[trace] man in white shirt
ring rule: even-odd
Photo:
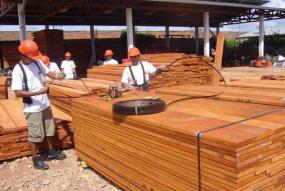
[[[43,54],[40,58],[41,61],[46,65],[50,72],[52,72],[56,73],[60,72],[60,70],[57,64],[53,62],[50,62],[50,60],[48,56],[44,55]]]
[[[53,147],[55,130],[55,124],[47,95],[48,87],[44,85],[42,76],[48,76],[53,79],[57,79],[61,80],[65,77],[63,73],[60,72],[56,73],[50,72],[48,68],[40,61],[38,59],[40,58],[41,54],[36,43],[31,40],[25,40],[19,45],[18,50],[20,54],[21,58],[20,62],[15,66],[13,71],[12,78],[12,90],[15,91],[16,96],[23,98],[24,108],[24,113],[26,117],[28,124],[28,139],[32,155],[33,165],[37,169],[45,170],[49,168],[47,164],[43,162],[43,159],[37,155],[38,144],[43,142],[46,137],[48,145],[48,159],[57,159],[62,160],[66,158],[64,154],[56,152]]]
[[[50,72],[52,72],[56,73],[60,72],[60,70],[56,63],[52,62],[50,62],[49,57],[45,55],[42,55],[40,58],[41,61],[46,65]],[[44,77],[44,78],[46,82],[52,80],[47,76]]]
[[[139,90],[148,91],[148,88],[149,74],[155,74],[160,72],[164,70],[165,68],[166,67],[161,67],[157,68],[150,63],[145,61],[141,61],[140,58],[140,52],[138,48],[135,47],[131,47],[128,52],[128,56],[131,61],[131,65],[130,65],[124,69],[121,81],[122,85],[123,88],[128,89],[138,88]]]
[[[76,70],[75,72],[76,66],[73,60],[71,60],[71,54],[70,52],[66,52],[65,55],[65,60],[62,61],[61,66],[62,71],[66,76],[65,80],[66,79],[75,79],[76,77]]]
[[[116,64],[114,65],[118,64],[118,61],[114,59],[113,58],[113,54],[112,50],[106,50],[104,56],[106,60],[103,62],[103,65],[113,65]]]

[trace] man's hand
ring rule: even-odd
[[[59,72],[55,74],[55,78],[58,80],[63,80],[65,78],[65,74],[61,72]]]
[[[36,92],[38,96],[39,95],[47,93],[48,89],[49,89],[48,86],[45,86]]]
[[[167,66],[160,66],[158,69],[162,71],[166,71],[167,70]]]
[[[167,67],[165,66],[161,66],[157,68],[155,73],[158,74],[162,72],[167,70]]]

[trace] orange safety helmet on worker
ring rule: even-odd
[[[135,47],[133,47],[129,49],[128,52],[128,57],[130,58],[131,57],[140,56],[141,54],[139,49]]]
[[[22,42],[21,43],[18,48],[18,51],[23,55],[33,60],[35,60],[39,59],[42,55],[39,50],[38,45],[32,40],[28,40],[30,39],[26,40]]]
[[[47,67],[49,65],[50,61],[49,57],[45,55],[42,55],[40,58],[40,59]]]
[[[112,50],[106,50],[104,54],[105,57],[109,56],[113,56],[114,55]]]
[[[106,50],[104,54],[105,60],[104,59],[103,65],[117,65],[118,63],[118,61],[114,59],[113,60],[113,55],[114,55],[112,50],[108,49],[109,50]]]
[[[147,91],[149,90],[148,86],[148,82],[150,78],[149,75],[159,73],[164,68],[157,68],[150,63],[146,61],[142,61],[140,60],[140,56],[141,54],[139,49],[135,47],[133,47],[128,50],[128,56],[131,62],[131,64],[129,65],[124,69],[121,81],[122,87],[128,89],[133,89],[135,88],[140,90]]]
[[[72,56],[70,52],[66,52],[65,55],[65,57],[71,57]]]

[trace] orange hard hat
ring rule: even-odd
[[[65,57],[71,57],[71,53],[70,52],[66,52],[65,55]]]
[[[38,45],[32,40],[26,40],[22,42],[21,43],[18,48],[18,51],[22,54],[34,60],[36,60],[40,58],[41,54],[39,50]]]
[[[139,49],[135,47],[133,47],[129,49],[128,52],[128,57],[139,56],[141,54]]]
[[[47,66],[48,66],[50,62],[49,61],[49,57],[44,55],[42,55],[39,59]]]
[[[112,50],[106,50],[104,56],[113,56],[113,54]]]

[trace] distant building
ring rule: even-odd
[[[284,36],[285,34],[285,27],[273,27],[271,28],[265,28],[265,36],[270,36],[278,34],[282,36]],[[255,31],[252,31],[238,36],[237,38],[240,39],[245,39],[254,37],[258,37],[259,36],[259,32],[257,28]]]

